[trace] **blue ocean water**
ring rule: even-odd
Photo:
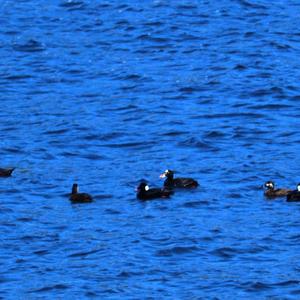
[[[270,201],[263,197],[262,183],[271,179],[281,186],[294,188],[300,180],[299,168],[300,66],[300,5],[297,1],[235,0],[208,1],[204,0],[98,1],[63,0],[42,1],[32,0],[20,1],[2,0],[0,6],[1,17],[0,40],[0,101],[1,167],[16,166],[13,177],[0,179],[0,230],[1,238],[0,261],[0,299],[295,299],[299,299],[300,207],[298,203],[286,203],[284,199]],[[171,199],[141,202],[136,199],[135,188],[141,178],[148,179],[151,186],[162,186],[159,174],[168,168],[176,170],[178,176],[193,177],[201,183],[197,190],[177,192]],[[93,195],[95,202],[84,205],[71,205],[68,196],[73,182],[78,182],[80,189]]]

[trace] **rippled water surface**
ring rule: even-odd
[[[272,178],[278,185],[294,188],[299,181],[300,69],[300,3],[291,0],[181,1],[79,1],[39,1],[33,0],[21,1],[3,0],[1,4],[0,59],[1,108],[0,113],[1,167],[16,166],[13,177],[0,179],[1,204],[0,299],[282,299],[299,299],[300,295],[300,205],[280,199],[271,201],[263,198],[262,183]],[[200,188],[192,191],[178,191],[171,199],[141,202],[136,199],[135,189],[140,179],[147,179],[152,186],[163,185],[158,175],[167,168],[175,169],[178,176],[192,177],[200,181]],[[71,205],[67,197],[73,182],[78,182],[81,190],[93,194],[95,202],[84,205]]]

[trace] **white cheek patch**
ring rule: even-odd
[[[146,185],[145,188],[146,192],[147,191],[150,189],[148,185]]]
[[[298,184],[297,189],[300,193],[300,185],[299,186]]]

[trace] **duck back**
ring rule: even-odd
[[[297,191],[293,191],[287,194],[287,202],[299,202],[300,200],[300,192],[296,190]]]
[[[137,198],[141,200],[150,200],[160,198],[169,198],[172,193],[173,192],[168,190],[156,188],[152,188],[146,191],[142,191],[137,193]]]
[[[74,194],[71,194],[70,197],[70,201],[73,203],[87,203],[92,202],[92,198],[89,194],[85,193],[78,193]]]
[[[292,190],[288,189],[273,189],[275,190],[270,189],[270,190],[265,191],[265,193],[264,193],[266,197],[271,198],[280,197],[284,197],[288,195],[288,194],[292,192]]]
[[[0,168],[0,177],[7,177],[11,176],[11,175],[15,168]]]

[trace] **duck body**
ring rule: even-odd
[[[184,188],[188,189],[191,188],[195,188],[199,185],[197,181],[191,178],[174,178],[174,172],[170,170],[166,170],[163,174],[160,175],[160,178],[165,178],[166,176],[166,180],[164,182],[164,187],[172,189],[173,188]]]
[[[287,196],[288,194],[292,192],[292,190],[286,189],[272,189],[274,190],[269,190],[265,191],[264,195],[269,198],[282,197]]]
[[[292,192],[292,190],[283,188],[275,189],[275,185],[274,182],[270,181],[269,181],[265,183],[264,186],[266,189],[266,191],[264,193],[265,196],[269,198],[284,197],[288,195],[288,194]]]
[[[92,202],[92,196],[86,193],[78,193],[78,185],[73,183],[72,192],[69,198],[72,203],[88,203]]]
[[[0,177],[7,177],[11,176],[11,175],[15,168],[0,168]]]
[[[300,200],[300,183],[299,185],[298,183],[297,190],[291,191],[289,194],[288,192],[287,198],[287,202],[299,202]]]
[[[294,191],[290,192],[287,196],[287,202],[300,202],[300,192],[298,191]]]
[[[170,196],[173,192],[169,190],[157,188],[149,188],[149,186],[144,182],[140,183],[140,184],[137,189],[137,198],[141,200],[150,200],[160,198],[169,198]]]

